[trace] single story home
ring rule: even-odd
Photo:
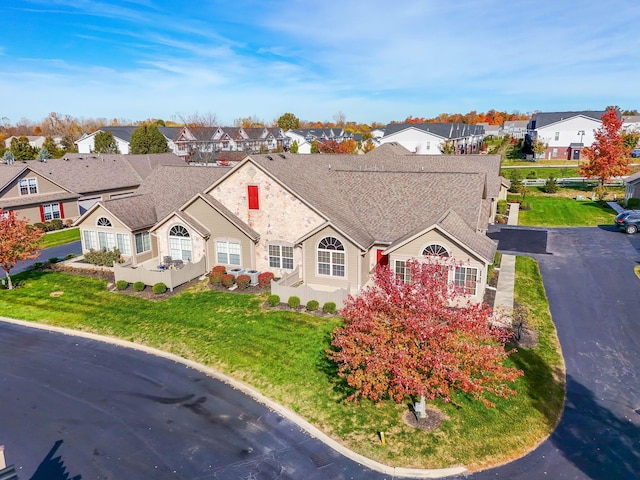
[[[122,251],[127,263],[115,270],[124,279],[167,275],[163,264],[178,261],[192,269],[192,279],[222,264],[232,271],[269,271],[282,280],[273,284],[272,290],[286,296],[294,285],[303,285],[296,292],[304,301],[329,295],[339,306],[348,294],[355,294],[368,283],[377,264],[389,264],[401,278],[407,278],[406,260],[431,255],[452,257],[461,263],[451,273],[451,278],[474,302],[482,301],[488,265],[492,263],[497,245],[484,234],[493,217],[497,200],[506,196],[507,185],[499,176],[500,156],[431,156],[402,154],[397,146],[381,147],[365,155],[324,155],[316,157],[286,153],[250,155],[232,168],[212,167],[167,167],[154,172],[126,202],[118,199],[99,202],[76,222],[82,231],[83,249],[119,247],[119,238],[128,244]]]

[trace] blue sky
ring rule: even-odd
[[[332,121],[340,111],[348,121],[385,123],[410,117],[433,117],[440,113],[497,110],[528,112],[597,109],[616,104],[625,109],[640,109],[640,3],[636,0],[536,0],[398,0],[342,0],[184,1],[155,0],[103,1],[73,0],[3,0],[0,4],[0,115],[15,123],[22,118],[40,122],[50,111],[81,118],[178,119],[196,115],[215,115],[219,122],[230,126],[236,118],[254,116],[269,123],[288,111],[303,120]]]

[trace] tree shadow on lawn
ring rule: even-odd
[[[316,368],[326,376],[328,384],[329,384],[334,392],[339,395],[341,401],[345,401],[347,397],[353,394],[356,390],[347,383],[346,379],[339,376],[338,364],[332,360],[328,358],[326,351],[322,351],[319,355],[316,364]],[[333,351],[338,351],[331,344],[331,336],[328,334],[326,341],[327,349]]]
[[[558,422],[562,409],[562,404],[564,400],[564,374],[560,368],[553,368],[543,359],[539,356],[535,349],[518,348],[518,350],[509,357],[516,367],[524,371],[522,379],[527,392],[520,392],[531,399],[532,406],[542,414],[548,426],[554,428]]]

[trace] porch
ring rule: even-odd
[[[164,262],[158,257],[156,257],[133,266],[129,261],[122,264],[114,264],[113,270],[114,270],[115,281],[124,280],[129,283],[142,282],[146,285],[151,286],[162,281],[171,292],[176,287],[205,274],[206,272],[206,262],[204,257],[197,263],[185,262]]]
[[[342,308],[344,302],[347,298],[350,292],[350,288],[342,288],[323,285],[311,284],[303,283],[298,267],[295,270],[279,279],[271,281],[271,293],[279,296],[282,302],[286,303],[290,296],[296,296],[300,298],[302,306],[311,300],[317,300],[320,306],[328,302],[335,302],[337,309]]]

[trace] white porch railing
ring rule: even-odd
[[[347,298],[349,294],[349,288],[338,288],[332,289],[325,286],[315,286],[301,283],[302,279],[300,277],[299,270],[297,267],[292,273],[283,276],[279,281],[271,280],[271,293],[279,296],[282,302],[286,303],[291,296],[295,296],[299,297],[301,301],[301,305],[305,305],[309,300],[317,300],[321,308],[326,302],[335,302],[337,309],[342,308],[344,302]]]
[[[115,281],[124,280],[130,283],[134,283],[139,281],[151,286],[161,282],[165,284],[169,290],[173,291],[174,288],[202,275],[206,272],[206,263],[203,257],[198,263],[185,262],[183,268],[171,269],[163,269],[151,268],[146,265],[154,265],[154,263],[147,262],[134,266],[129,263],[119,264],[114,264],[113,270],[114,270]],[[159,260],[156,260],[155,265],[159,265]]]

